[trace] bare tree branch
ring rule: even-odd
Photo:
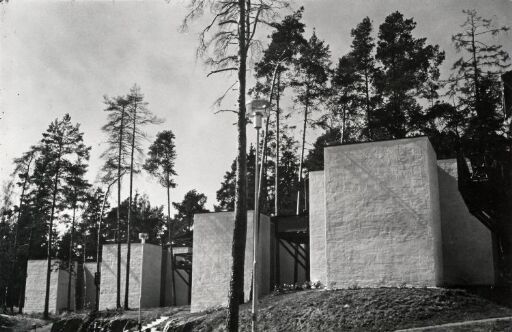
[[[213,113],[216,114],[224,112],[231,112],[237,114],[238,114],[238,112],[234,110],[226,109],[223,109],[219,110]]]
[[[230,68],[225,68],[212,71],[206,75],[208,76],[207,77],[211,76],[210,75],[226,71],[235,71],[239,69],[235,67],[228,67]]]

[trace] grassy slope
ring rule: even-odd
[[[388,331],[403,328],[417,327],[475,319],[505,316],[512,316],[512,309],[506,308],[460,290],[432,289],[414,289],[380,288],[376,289],[342,290],[332,291],[306,291],[277,296],[271,296],[263,299],[259,317],[259,330],[264,331]],[[204,316],[196,315],[198,319],[194,325],[194,331],[208,331],[223,330],[226,310],[219,310]],[[243,305],[241,313],[242,331],[250,330],[250,309],[249,305]],[[174,329],[168,329],[179,331],[183,327],[176,324]]]
[[[512,309],[503,307],[461,290],[433,289],[382,288],[378,289],[366,289],[330,291],[310,290],[263,298],[260,305],[259,331],[388,331],[403,328],[416,327],[501,316],[512,316]],[[190,314],[187,307],[145,309],[142,313],[143,321],[150,321],[162,315],[171,316],[171,325],[167,332],[176,331],[224,331],[226,310]],[[100,312],[95,321],[106,331],[121,331],[126,326],[135,326],[138,312],[134,310],[124,312],[114,311]],[[71,313],[54,317],[55,322],[53,331],[76,331],[80,325],[91,327],[92,319],[87,314]],[[241,307],[241,331],[250,331],[250,305],[246,304]],[[17,325],[26,322],[18,316],[19,321]],[[495,331],[506,331],[506,329],[495,329]]]

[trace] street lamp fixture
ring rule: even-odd
[[[86,297],[87,289],[86,274],[85,270],[86,256],[86,248],[85,243],[84,241],[84,245],[79,244],[78,243],[77,248],[79,251],[83,249],[83,253],[82,272],[83,287],[82,304],[82,308],[86,310]],[[86,232],[85,236],[89,235]]]
[[[142,296],[142,284],[143,270],[143,266],[142,264],[140,268],[139,289],[139,300],[138,321],[138,328],[139,332],[142,330],[141,319],[141,310],[142,300],[141,302]],[[142,250],[141,255],[143,261],[144,259],[144,248],[145,242],[148,237],[148,233],[139,233],[138,236],[141,241]]]
[[[249,99],[246,105],[247,112],[249,116],[253,117],[253,124],[255,129],[259,130],[262,126],[262,119],[268,115],[268,110],[269,105],[268,101],[261,99]]]
[[[263,118],[268,116],[268,109],[270,105],[268,101],[261,99],[250,99],[246,105],[247,112],[253,119],[253,125],[257,132],[256,139],[255,177],[255,186],[253,224],[253,258],[252,291],[252,331],[257,332],[257,303],[258,299],[257,270],[257,257],[258,247],[259,225],[259,180],[259,141],[260,129],[262,128]]]

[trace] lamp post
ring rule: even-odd
[[[255,170],[255,188],[254,203],[253,226],[253,264],[252,287],[252,314],[251,318],[252,324],[252,331],[257,332],[257,307],[258,295],[257,272],[257,259],[259,227],[258,221],[259,219],[259,174],[259,135],[262,124],[263,117],[267,115],[267,110],[269,103],[265,100],[259,99],[249,100],[246,106],[249,115],[253,117],[253,125],[257,132],[256,139]]]
[[[82,305],[82,309],[85,309],[86,305],[86,293],[87,289],[86,280],[85,263],[86,257],[86,252],[85,239],[84,241],[84,245],[77,245],[77,249],[79,250],[83,249],[83,260],[82,264],[83,278],[82,283],[83,281]]]
[[[143,263],[141,266],[139,282],[139,300],[138,321],[138,328],[139,332],[140,332],[142,327],[141,322],[141,315],[142,295],[142,287],[143,267]],[[139,233],[139,238],[141,241],[142,250],[141,255],[143,261],[144,258],[144,248],[145,242],[148,237],[148,233]]]

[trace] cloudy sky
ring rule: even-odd
[[[187,10],[185,0],[123,1],[44,1],[12,0],[7,4],[0,4],[0,183],[6,181],[12,169],[12,160],[38,141],[51,120],[69,113],[73,121],[80,123],[87,144],[92,146],[89,179],[94,181],[102,163],[99,157],[104,148],[105,135],[99,130],[106,120],[102,95],[114,96],[125,94],[135,82],[140,86],[152,112],[167,121],[163,124],[146,129],[152,139],[159,130],[170,129],[176,134],[178,186],[171,194],[171,201],[179,201],[187,190],[195,189],[208,195],[208,208],[215,204],[215,194],[236,153],[236,134],[233,114],[214,114],[213,102],[235,79],[228,75],[206,76],[208,69],[195,57],[197,34],[203,22],[199,21],[186,33],[181,33],[178,28]],[[331,47],[333,61],[348,51],[351,40],[350,31],[363,17],[368,16],[373,20],[375,31],[386,15],[396,10],[417,21],[416,36],[427,37],[430,43],[437,44],[448,53],[443,68],[443,74],[448,76],[448,69],[457,57],[451,42],[451,36],[465,19],[461,9],[474,8],[484,17],[492,18],[499,24],[512,24],[512,1],[508,0],[349,0],[294,0],[293,7],[305,6],[304,18],[309,36],[313,28]],[[148,194],[153,204],[165,204],[164,190],[149,175],[141,174],[136,178],[136,188],[141,192]],[[512,33],[499,39],[507,51],[512,52]],[[254,140],[253,130],[249,129],[249,141]]]

